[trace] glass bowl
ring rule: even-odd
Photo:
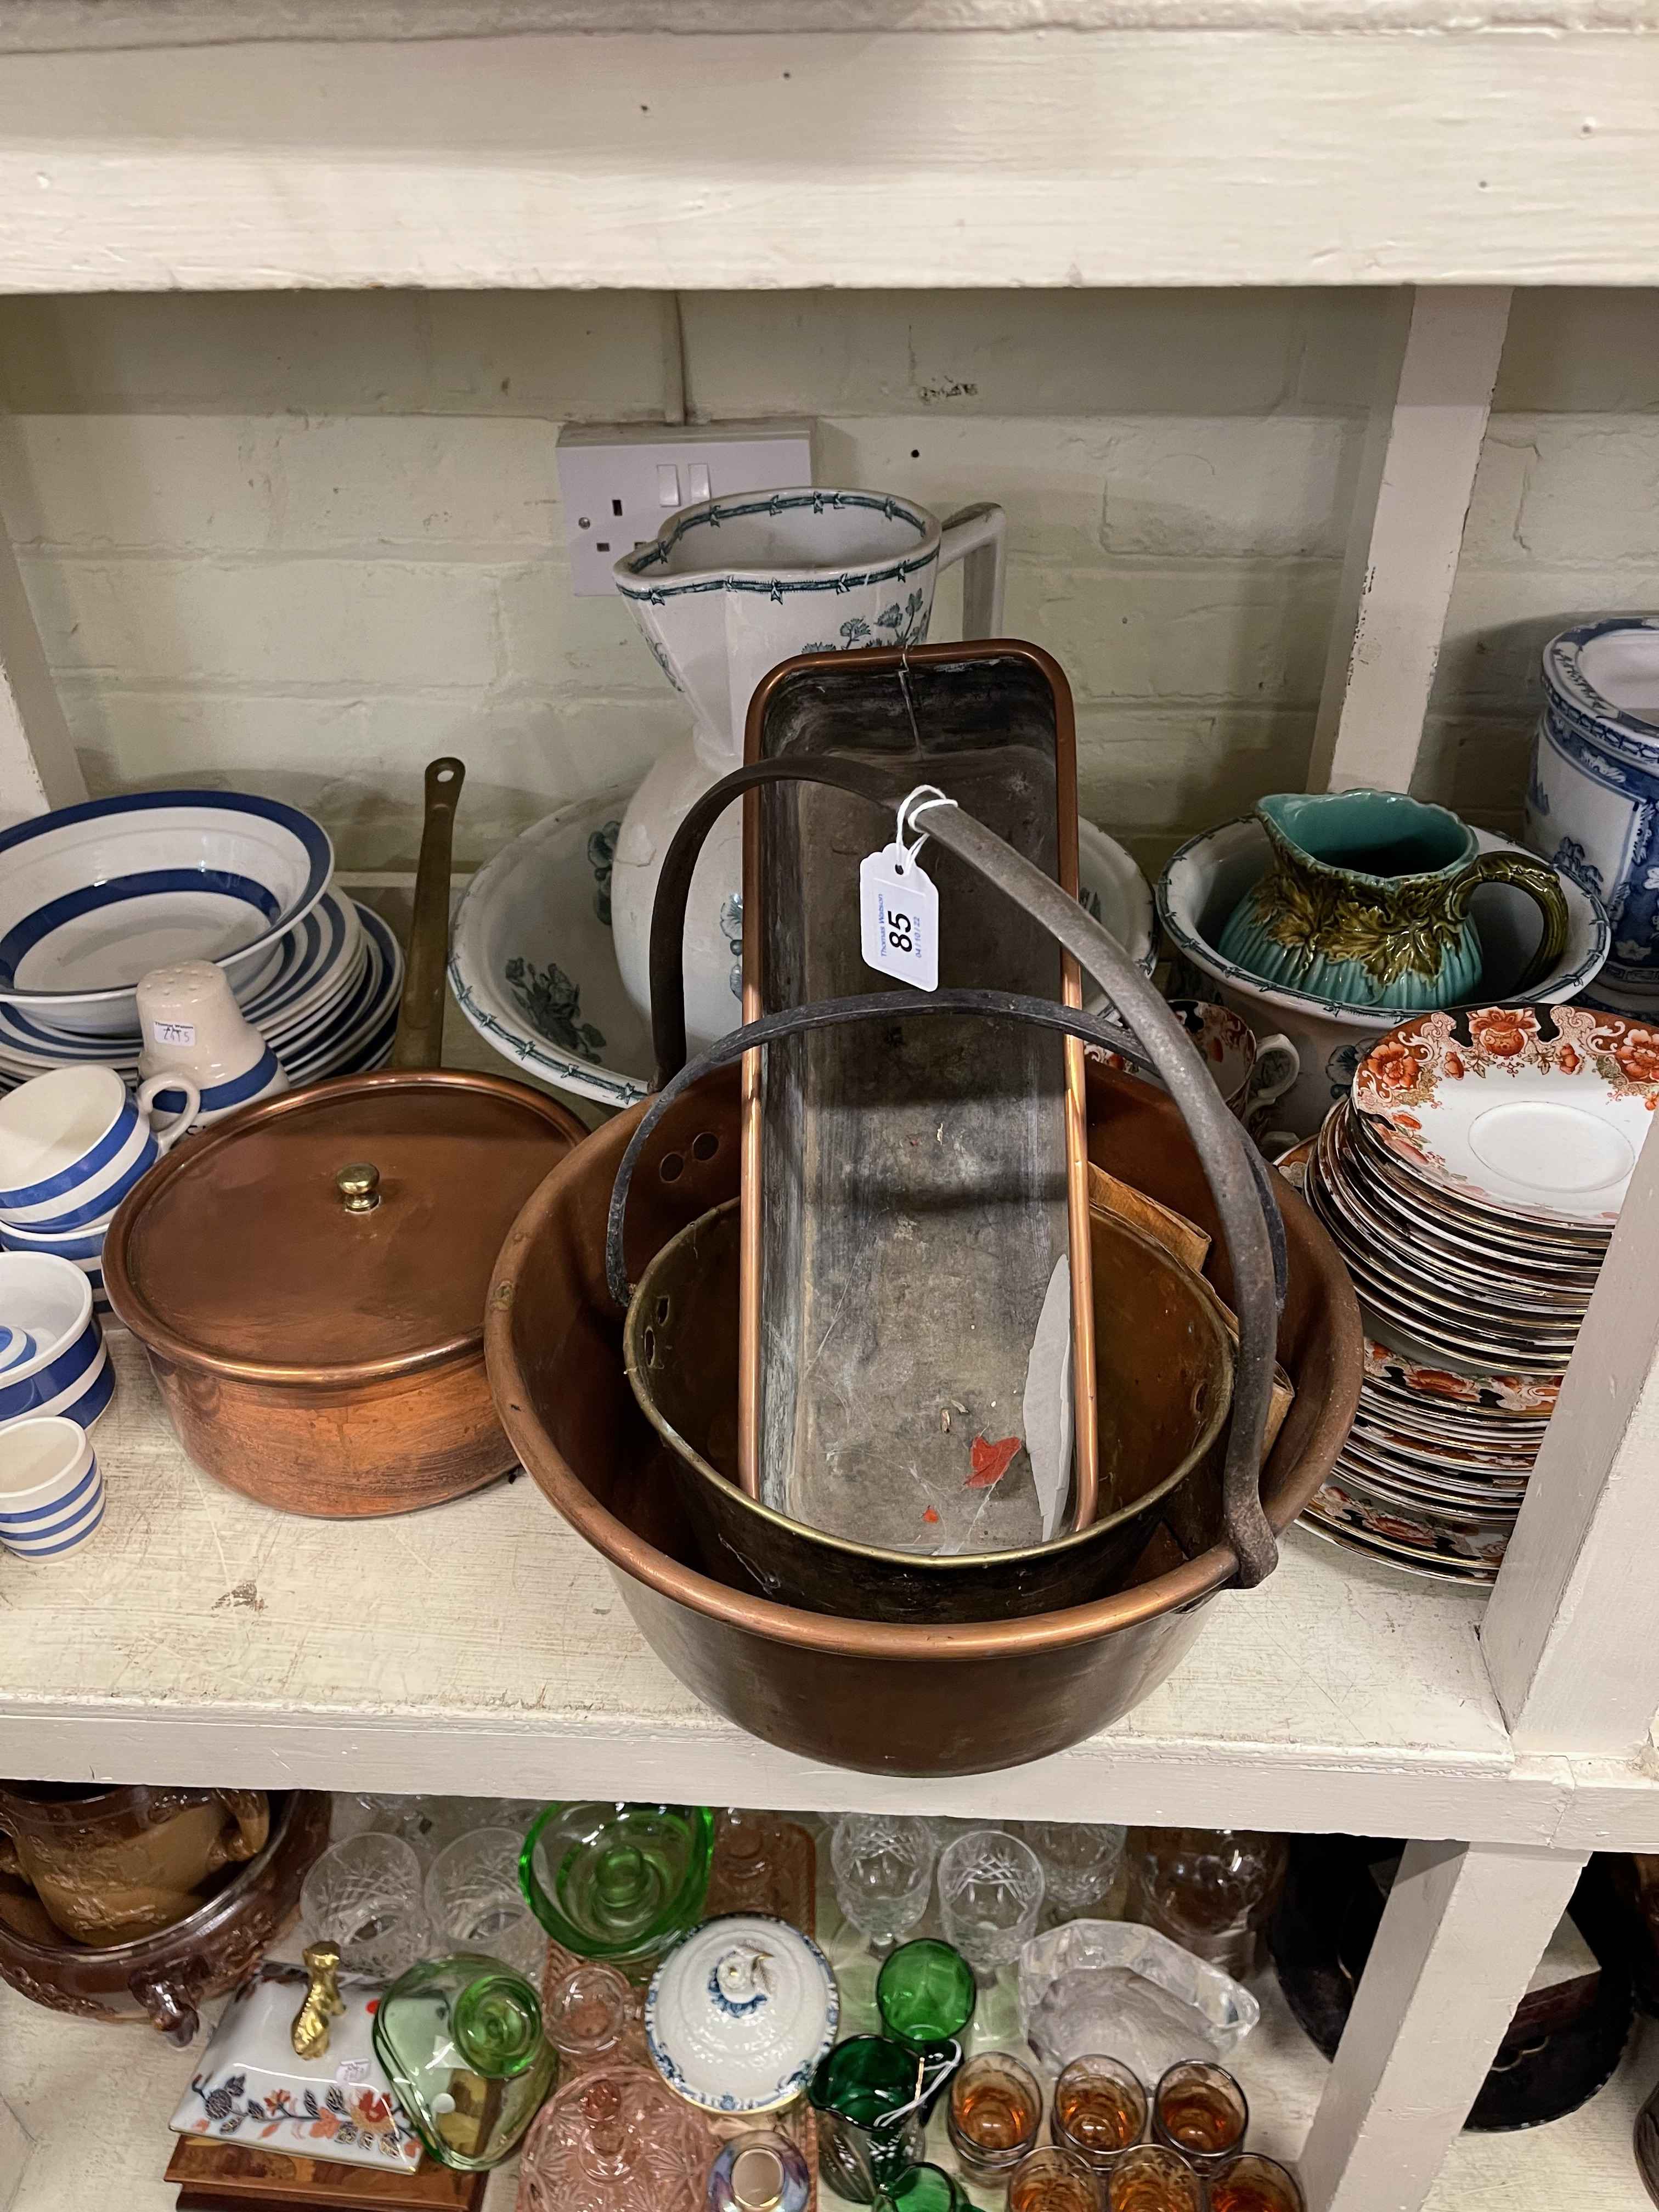
[[[520,1877],[526,1900],[549,1936],[575,1955],[613,1964],[635,1980],[644,1980],[662,1954],[702,1917],[712,1862],[714,1822],[711,1808],[659,1804],[586,1801],[551,1804],[530,1828],[520,1858]]]

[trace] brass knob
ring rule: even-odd
[[[380,1172],[377,1167],[369,1163],[353,1163],[337,1171],[335,1181],[347,1211],[356,1213],[369,1213],[381,1203],[379,1188]]]

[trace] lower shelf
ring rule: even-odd
[[[190,2055],[175,2051],[146,2027],[108,2027],[47,2012],[0,1985],[0,2087],[35,2142],[9,2212],[90,2212],[106,2206],[124,2212],[172,2212],[176,2191],[161,2179],[173,2146],[166,2123],[190,2071]],[[1643,2021],[1633,2036],[1618,2075],[1591,2103],[1559,2123],[1516,2135],[1461,2136],[1428,2201],[1427,2212],[1515,2212],[1515,2208],[1559,2204],[1580,2212],[1652,2212],[1630,2150],[1633,2118],[1659,2073],[1659,2022]],[[1251,2146],[1293,2163],[1322,2088],[1327,2065],[1290,2015],[1270,1972],[1254,1984],[1262,2002],[1262,2022],[1232,2061],[1251,2105]],[[509,2165],[491,2177],[486,2212],[514,2212],[515,2170]]]

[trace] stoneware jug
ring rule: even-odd
[[[878,491],[805,488],[718,498],[676,512],[653,541],[616,562],[615,579],[669,681],[684,695],[693,714],[692,735],[663,754],[629,804],[612,860],[611,903],[616,953],[624,988],[641,1013],[648,1013],[648,932],[657,878],[673,833],[690,806],[720,777],[742,764],[744,721],[755,686],[778,663],[799,653],[851,650],[925,641],[939,571],[964,560],[963,633],[968,640],[999,635],[1002,612],[1005,514],[997,505],[975,505],[943,521],[912,501]],[[687,1027],[695,1050],[734,1026],[740,1017],[741,811],[734,806],[708,838],[693,878],[684,945]]]
[[[1450,811],[1395,792],[1357,789],[1333,793],[1270,795],[1255,810],[1273,848],[1269,869],[1234,908],[1217,950],[1267,983],[1288,985],[1351,1006],[1421,1009],[1451,1005],[1474,996],[1480,989],[1483,955],[1469,908],[1476,888],[1487,881],[1510,884],[1535,900],[1544,927],[1536,953],[1514,994],[1521,1000],[1559,961],[1569,931],[1566,902],[1553,870],[1522,854],[1480,852],[1474,831]]]

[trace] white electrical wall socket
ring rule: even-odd
[[[713,497],[812,483],[811,423],[772,420],[678,425],[567,424],[557,440],[557,463],[574,594],[580,596],[611,595],[614,591],[613,564],[619,556],[653,539],[674,511]]]

